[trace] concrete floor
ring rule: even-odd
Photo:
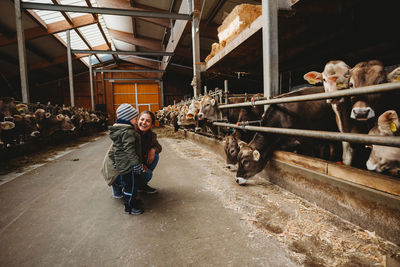
[[[145,213],[138,216],[124,214],[122,201],[111,198],[111,188],[106,185],[99,172],[104,155],[110,143],[108,136],[103,136],[88,144],[0,186],[0,266],[275,266],[297,266],[289,258],[287,252],[276,241],[265,236],[250,233],[248,227],[234,210],[226,208],[216,194],[209,190],[204,190],[204,181],[208,171],[192,160],[175,151],[176,147],[170,145],[180,141],[169,139],[160,139],[164,151],[160,155],[160,161],[150,185],[158,189],[159,193],[155,195],[140,195],[144,203]]]

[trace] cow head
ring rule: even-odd
[[[0,113],[1,117],[0,119],[3,121],[13,121],[13,115],[18,113],[15,102],[14,103],[14,98],[10,97],[2,97],[4,98],[0,98]]]
[[[396,147],[381,146],[377,145],[373,145],[368,161],[366,163],[367,169],[373,171],[381,173],[387,173],[390,175],[400,177],[400,148]],[[400,129],[400,124],[398,114],[393,110],[388,110],[381,115],[378,119],[378,125],[370,130],[369,134],[376,135],[381,135],[388,136],[399,135]]]
[[[349,88],[350,72],[350,67],[344,62],[340,60],[333,60],[335,61],[330,61],[326,64],[324,69],[322,73],[315,71],[308,72],[304,75],[304,79],[308,81],[309,83],[314,85],[322,82],[324,86],[325,92],[334,92],[340,90]],[[339,99],[327,99],[327,103],[336,103],[343,102],[343,98]]]
[[[238,155],[240,151],[240,148],[244,146],[245,144],[244,142],[237,139],[234,136],[231,135],[224,137],[223,141],[224,149],[226,157],[226,167],[230,169],[236,169],[235,165],[238,161]]]
[[[215,99],[209,95],[205,95],[200,102],[200,107],[198,115],[199,120],[207,119],[210,120],[215,120],[219,119],[218,116],[218,111],[219,111],[217,103]]]
[[[351,88],[356,88],[374,85],[388,82],[393,82],[398,80],[400,76],[400,68],[396,69],[389,74],[387,74],[382,63],[377,60],[372,60],[367,62],[360,62],[353,67],[350,72],[350,82],[349,84]],[[355,96],[351,97],[352,107],[350,118],[361,121],[362,120],[366,120],[374,118],[379,110],[380,106],[385,105],[385,93],[380,94],[372,94]]]
[[[74,131],[75,129],[75,127],[73,123],[69,117],[70,116],[60,114],[58,116],[57,114],[57,119],[61,121],[61,130],[64,131]]]
[[[188,111],[186,115],[187,119],[192,120],[194,120],[196,116],[198,116],[199,111],[200,107],[200,102],[195,100],[193,100],[190,105]]]
[[[253,148],[249,145],[244,145],[240,150],[238,157],[238,168],[236,176],[236,182],[240,185],[246,184],[247,179],[253,176],[261,171],[265,166],[266,162],[263,157],[257,149]]]

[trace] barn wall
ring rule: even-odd
[[[184,99],[193,97],[193,87],[190,85],[193,77],[193,74],[184,75],[173,72],[168,72],[163,76],[164,84],[164,105],[166,106],[172,104],[176,103]]]
[[[141,105],[151,103],[150,108],[153,112],[161,108],[161,99],[160,84],[158,80],[150,81],[110,81],[105,79],[130,78],[152,78],[156,79],[161,78],[161,73],[109,73],[105,72],[103,73],[97,73],[97,74],[94,80],[95,86],[95,90],[98,94],[99,104],[104,104],[105,110],[109,115],[109,124],[113,124],[116,119],[115,112],[120,103],[129,103],[136,107],[135,88],[135,83],[138,84],[138,97],[139,111],[147,110],[148,106],[143,106]],[[121,65],[119,69],[133,69]]]
[[[68,78],[64,78],[55,81],[35,86],[31,86],[30,91],[30,102],[34,103],[37,102],[46,103],[50,101],[52,105],[53,104],[63,105],[70,106],[70,95],[69,82]],[[82,107],[86,109],[91,109],[91,100],[90,89],[89,72],[84,73],[79,75],[74,75],[74,99],[76,107]],[[99,98],[95,91],[94,96],[95,100],[95,104],[104,103],[101,98]],[[100,91],[100,96],[102,96]]]

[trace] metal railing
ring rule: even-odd
[[[254,126],[246,125],[246,122],[242,123],[234,124],[219,122],[213,122],[214,125],[219,126],[235,128],[246,130],[254,131],[277,134],[281,134],[298,136],[314,138],[337,141],[344,141],[353,143],[370,144],[389,146],[400,147],[400,137],[394,136],[380,136],[364,134],[345,133],[324,131],[280,128],[270,127]],[[219,108],[234,108],[261,105],[266,105],[284,103],[297,102],[327,99],[358,95],[377,93],[381,93],[400,89],[400,82],[396,83],[388,83],[370,86],[351,89],[347,89],[339,91],[326,93],[320,93],[300,96],[286,97],[241,103],[220,105]]]

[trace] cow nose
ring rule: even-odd
[[[240,185],[245,185],[247,181],[245,181],[247,180],[241,177],[237,177],[236,179],[236,183]]]
[[[351,112],[351,118],[353,119],[362,120],[366,120],[375,117],[375,113],[373,109],[369,107],[363,107],[361,108],[353,108]]]
[[[40,134],[40,132],[38,131],[33,131],[31,134],[32,137],[38,137]]]

